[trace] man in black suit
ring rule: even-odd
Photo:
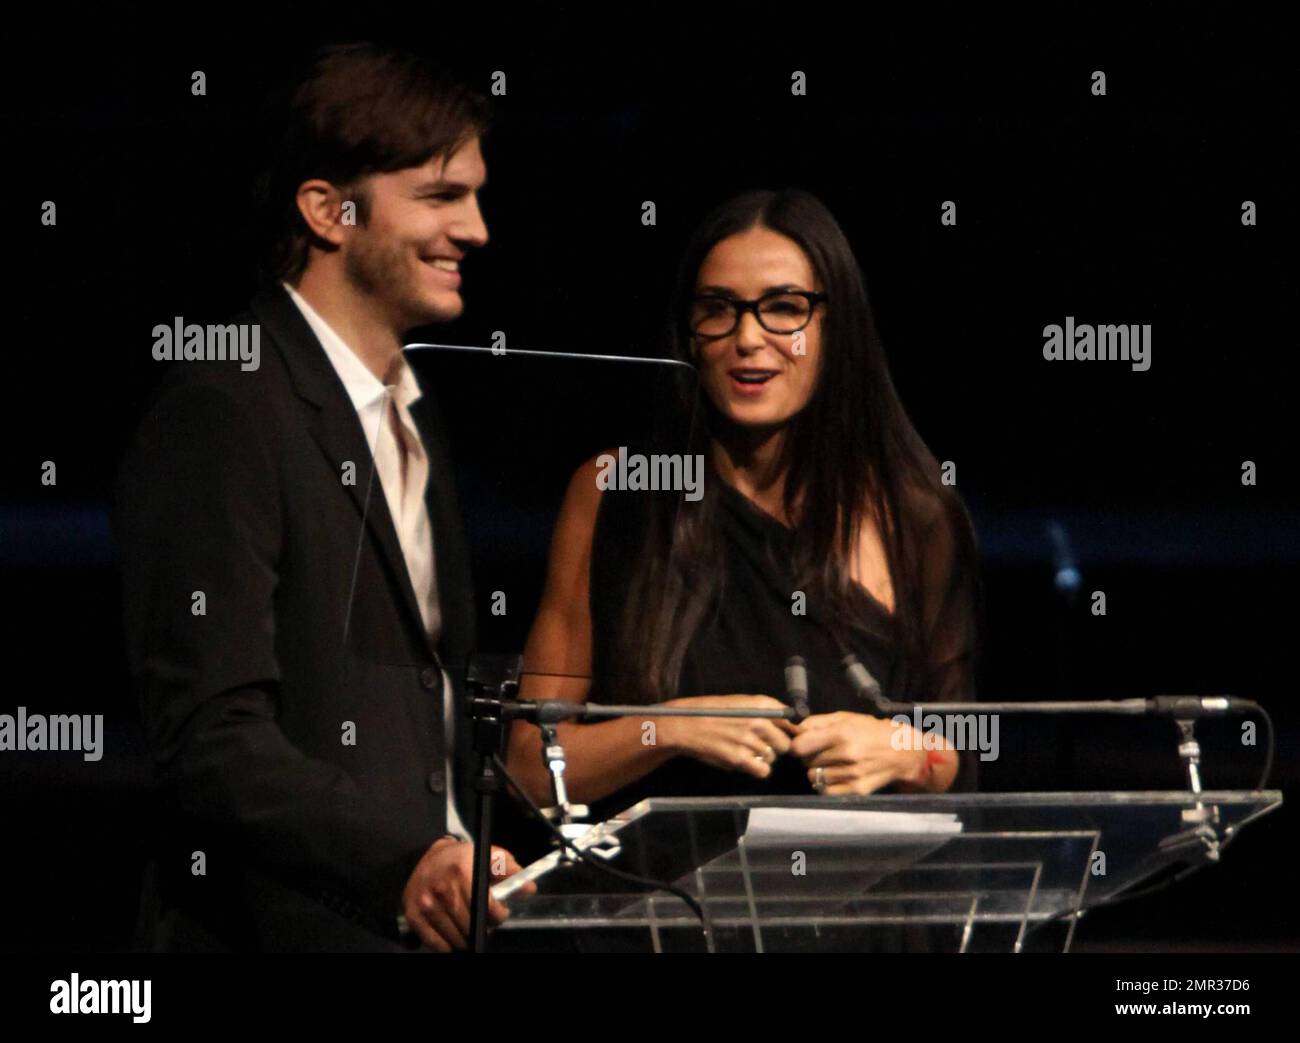
[[[168,830],[150,870],[142,916],[148,946],[161,949],[368,950],[464,947],[467,931],[472,845],[462,839],[471,809],[466,742],[456,739],[460,685],[473,640],[473,594],[451,471],[434,401],[419,386],[400,350],[406,330],[461,314],[459,259],[488,240],[476,196],[486,177],[479,141],[486,124],[484,101],[404,55],[365,44],[323,51],[293,97],[289,125],[262,187],[274,218],[269,285],[235,321],[260,334],[257,368],[226,360],[176,361],[140,428],[118,483],[117,528],[122,554],[129,658],[168,816]],[[507,852],[493,858],[500,876],[519,869]]]

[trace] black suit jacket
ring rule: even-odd
[[[459,769],[445,779],[441,664],[453,680],[459,719],[465,663],[474,639],[473,592],[451,469],[430,390],[410,409],[430,455],[429,501],[443,629],[436,649],[424,631],[394,527],[356,410],[311,329],[281,286],[261,292],[236,322],[260,324],[261,367],[245,372],[237,362],[174,362],[131,447],[117,488],[116,527],[122,558],[128,655],[157,772],[164,827],[147,878],[142,912],[143,944],[156,949],[370,950],[398,947],[395,929],[403,886],[421,855],[445,830],[445,786],[458,786],[459,810],[472,829],[465,742],[455,744]]]

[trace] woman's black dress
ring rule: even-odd
[[[809,707],[814,714],[838,711],[873,712],[851,688],[839,665],[843,654],[808,598],[804,615],[794,612],[793,532],[730,485],[720,482],[719,520],[725,549],[724,580],[711,614],[689,645],[684,660],[679,695],[763,694],[788,702],[783,671],[790,655],[802,656],[809,670]],[[843,639],[880,684],[886,697],[895,700],[959,701],[973,699],[974,621],[974,561],[955,551],[953,535],[937,513],[924,538],[923,596],[929,631],[930,662],[908,664],[900,654],[897,618],[861,586],[853,586],[860,615]],[[646,508],[643,495],[610,490],[603,494],[595,525],[590,572],[593,661],[592,702],[620,702],[621,676],[614,649],[634,565],[643,549],[639,512]],[[804,766],[794,756],[785,756],[765,780],[678,757],[601,803],[602,818],[649,796],[813,794]],[[963,757],[953,791],[975,789],[973,757]]]
[[[730,485],[719,483],[719,516],[725,550],[724,579],[711,612],[687,648],[678,695],[765,694],[788,703],[783,670],[790,655],[802,655],[809,672],[809,705],[813,714],[840,711],[871,712],[842,675],[842,650],[809,604],[804,615],[794,612],[793,532]],[[973,700],[973,663],[975,647],[975,564],[972,553],[960,552],[942,512],[934,510],[934,520],[923,527],[922,597],[930,650],[927,663],[908,663],[900,653],[897,618],[861,586],[853,588],[860,616],[842,637],[892,700]],[[645,497],[613,490],[604,493],[595,524],[590,571],[593,660],[592,702],[618,703],[623,685],[614,649],[634,566],[643,550]],[[767,779],[715,768],[689,757],[676,757],[645,777],[593,806],[593,820],[602,820],[649,796],[813,795],[805,766],[794,755],[780,757]],[[875,931],[868,948],[884,951],[914,951],[949,947],[943,928],[908,927]],[[977,752],[963,753],[954,791],[975,789]],[[861,935],[839,944],[862,951]],[[837,948],[836,940],[828,936],[822,948]]]

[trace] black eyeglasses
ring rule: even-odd
[[[827,294],[804,291],[773,291],[753,300],[743,300],[720,295],[701,295],[692,300],[689,319],[691,332],[698,337],[709,339],[727,336],[737,328],[743,312],[752,312],[763,329],[776,334],[791,334],[801,331],[810,323],[817,305],[827,300]]]

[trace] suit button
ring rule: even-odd
[[[429,690],[437,688],[440,682],[440,673],[435,667],[425,667],[420,674],[420,679],[422,686]]]
[[[434,793],[443,793],[446,787],[445,774],[443,770],[439,769],[435,769],[429,773],[427,783],[430,790]]]

